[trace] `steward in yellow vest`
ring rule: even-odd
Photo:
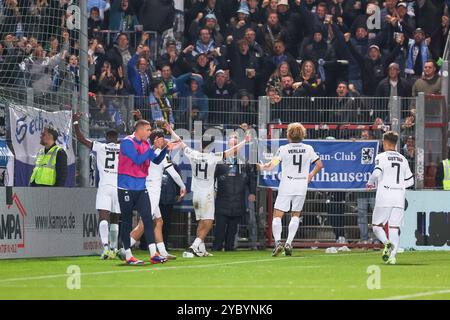
[[[444,189],[442,190],[450,191],[450,148],[449,150],[447,159],[442,160],[438,167],[438,169],[436,175],[436,180],[435,178],[436,186],[440,189]]]
[[[64,187],[65,185],[67,174],[67,155],[64,149],[55,143],[58,137],[58,132],[54,129],[49,127],[45,127],[41,135],[41,140],[40,142],[43,146],[37,154],[36,161],[30,180],[30,186],[55,186]]]

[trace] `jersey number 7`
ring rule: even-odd
[[[400,168],[400,163],[392,163],[392,168],[397,167],[396,183],[399,184]]]

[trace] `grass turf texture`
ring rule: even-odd
[[[17,260],[0,260],[0,299],[186,299],[191,300],[206,299],[365,299],[395,298],[400,299],[450,299],[450,257],[448,252],[405,252],[397,256],[397,265],[384,265],[379,251],[354,251],[350,253],[325,254],[323,250],[295,250],[292,257],[271,257],[270,251],[215,252],[213,257],[187,259],[181,257],[181,252],[176,252],[178,259],[162,265],[149,265],[147,253],[138,251],[136,256],[146,260],[146,266],[127,266],[118,260],[101,261],[98,257],[79,257]],[[67,290],[67,267],[75,264],[81,268],[81,290]],[[380,267],[381,289],[369,290],[367,286],[368,274],[368,267],[374,265]]]

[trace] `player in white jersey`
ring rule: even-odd
[[[385,152],[378,155],[375,160],[375,167],[367,185],[368,190],[377,188],[375,207],[373,213],[372,223],[374,233],[377,237],[385,246],[383,251],[382,258],[387,264],[396,264],[396,254],[398,250],[400,239],[399,230],[402,225],[404,214],[406,189],[414,184],[414,178],[406,158],[395,150],[398,139],[398,134],[392,131],[388,131],[383,136],[383,148]],[[388,222],[389,232],[389,241],[383,227]]]
[[[164,170],[168,173],[180,188],[180,199],[184,197],[186,193],[186,187],[177,171],[176,171],[168,154],[165,159],[160,164],[150,163],[148,174],[146,181],[146,185],[150,200],[154,224],[155,241],[159,254],[169,260],[175,260],[176,256],[169,254],[165,247],[162,230],[163,226],[163,221],[159,205],[161,192],[162,181]],[[133,246],[139,238],[140,239],[144,232],[144,226],[142,220],[140,220],[137,226],[130,234],[131,246]],[[155,145],[155,140],[164,139],[164,133],[160,128],[152,131],[150,138],[151,145]]]
[[[109,258],[114,258],[117,253],[119,227],[118,222],[119,221],[118,214],[120,214],[120,208],[118,200],[117,183],[118,156],[120,149],[120,145],[118,141],[118,133],[114,130],[109,130],[106,134],[106,143],[100,143],[96,141],[92,141],[85,138],[80,129],[79,124],[81,113],[75,113],[73,117],[75,131],[78,141],[89,148],[96,153],[97,167],[99,174],[99,181],[96,199],[96,208],[99,213],[99,233],[103,247],[103,251],[101,255],[101,259],[105,260]]]
[[[274,211],[272,225],[272,229],[275,245],[272,256],[278,256],[284,249],[285,255],[292,255],[292,242],[298,229],[302,209],[305,201],[308,185],[312,179],[323,167],[322,162],[311,146],[302,143],[306,132],[302,124],[298,123],[291,123],[288,127],[287,132],[288,144],[280,147],[271,161],[265,164],[258,164],[258,169],[270,171],[281,162],[282,168],[281,179],[276,200],[274,206]],[[286,212],[291,212],[288,237],[285,246],[281,243],[282,224],[281,220]],[[314,171],[310,172],[311,164],[315,164]]]
[[[212,256],[206,250],[204,241],[207,235],[212,228],[214,219],[215,205],[214,189],[215,179],[215,171],[216,165],[231,154],[237,149],[239,150],[251,138],[247,135],[243,141],[231,148],[223,152],[208,152],[209,147],[213,145],[214,137],[204,135],[202,139],[202,152],[189,148],[185,143],[181,142],[181,146],[190,162],[192,171],[192,176],[191,189],[193,193],[193,205],[195,210],[196,218],[198,222],[197,233],[197,237],[188,250],[196,256]],[[172,129],[169,125],[165,125],[165,129],[172,134],[175,139],[181,141],[181,140]]]

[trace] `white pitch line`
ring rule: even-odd
[[[122,273],[142,272],[170,270],[177,269],[193,269],[215,267],[240,264],[262,262],[267,262],[269,261],[274,262],[282,260],[300,258],[306,258],[304,257],[289,257],[283,258],[273,259],[275,258],[268,259],[252,260],[238,261],[226,263],[214,264],[197,265],[189,266],[172,266],[156,268],[147,268],[138,266],[134,267],[137,269],[104,271],[98,272],[81,273],[81,276],[102,275]],[[71,274],[53,274],[55,275],[50,275],[18,278],[2,279],[1,278],[0,283],[17,281],[39,280],[66,277]]]
[[[417,298],[428,296],[438,295],[441,294],[445,294],[450,293],[450,289],[446,290],[440,290],[436,291],[424,292],[408,295],[399,296],[385,297],[387,298],[371,299],[374,300],[403,300]]]
[[[339,257],[359,255],[364,255],[374,253],[372,252],[357,253],[341,255],[336,254],[334,255],[329,254],[305,256],[293,257],[286,257],[274,258],[255,260],[251,260],[237,261],[225,263],[213,264],[198,265],[188,266],[172,266],[156,268],[149,268],[141,267],[137,266],[136,269],[118,270],[95,272],[85,273],[81,273],[81,276],[102,275],[122,273],[142,272],[170,270],[179,269],[191,269],[206,268],[240,264],[262,262],[274,262],[282,260],[303,259],[317,257],[332,257]],[[55,275],[50,275],[27,277],[18,278],[0,279],[0,283],[20,281],[39,280],[59,278],[66,277],[71,274],[53,274]],[[309,266],[297,266],[305,268]]]

